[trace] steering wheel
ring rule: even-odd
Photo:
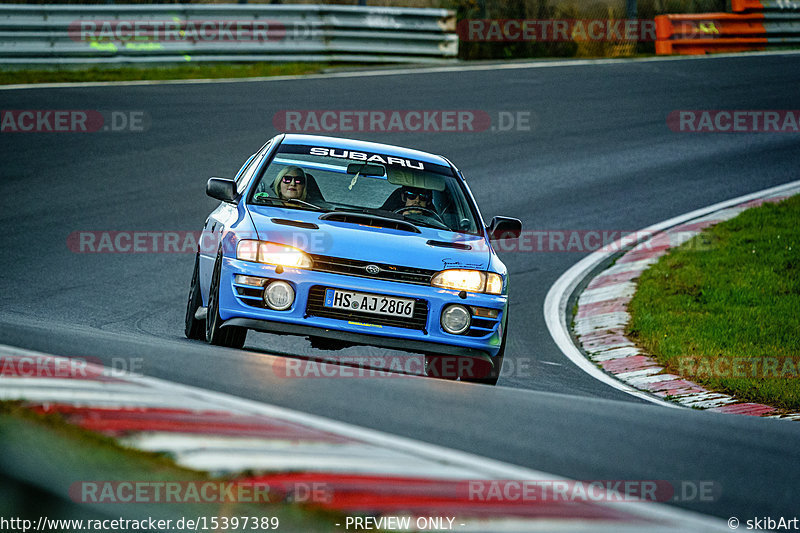
[[[432,210],[424,207],[418,206],[405,206],[395,210],[394,212],[399,214],[403,214],[408,211],[420,211],[441,223],[446,226],[446,224],[439,214]]]

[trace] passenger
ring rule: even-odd
[[[433,210],[429,205],[431,201],[431,191],[425,189],[409,187],[404,186],[401,195],[402,200],[405,208],[416,207],[420,207],[429,210]],[[406,213],[419,213],[423,211],[417,210],[409,209],[403,212]]]
[[[276,177],[272,185],[273,191],[277,194],[278,198],[285,199],[293,199],[306,200],[307,188],[306,186],[307,180],[306,174],[303,169],[297,166],[292,165],[283,168]]]

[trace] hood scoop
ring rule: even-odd
[[[404,221],[363,213],[341,212],[330,212],[320,216],[318,220],[349,223],[379,228],[385,228],[416,233],[422,233],[414,225]]]
[[[430,246],[434,246],[438,247],[449,248],[464,250],[471,250],[472,246],[467,244],[455,242],[442,241],[432,240],[428,240],[426,244]]]
[[[271,222],[277,224],[295,227],[315,230],[319,229],[318,225],[308,222],[287,219],[273,218],[272,217]]]

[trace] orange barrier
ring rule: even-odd
[[[765,7],[760,0],[731,0],[731,7],[733,12],[738,13],[742,13],[752,11],[763,11]]]
[[[800,0],[732,0],[732,9],[737,13],[675,14],[655,16],[656,35],[656,51],[657,55],[682,54],[704,54],[718,52],[733,52],[763,50],[768,46],[797,47],[800,43]]]
[[[655,17],[656,33],[656,51],[657,55],[682,54],[703,54],[713,52],[731,52],[764,49],[767,43],[766,32],[763,15],[759,14],[740,15],[723,13],[704,14],[662,15]]]

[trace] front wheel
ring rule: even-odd
[[[185,321],[185,336],[190,339],[201,340],[205,340],[205,320],[200,320],[195,317],[196,312],[202,305],[202,297],[200,292],[199,279],[199,254],[196,256],[194,268],[189,290]]]
[[[507,345],[507,335],[509,322],[506,310],[506,318],[502,336],[501,347],[496,356],[492,357],[493,363],[490,369],[488,364],[480,365],[473,370],[472,374],[464,375],[460,376],[461,381],[483,384],[492,386],[496,385],[501,373],[504,357],[505,350]]]
[[[459,367],[466,359],[460,356],[440,355],[425,355],[425,375],[428,377],[453,381],[459,378]]]
[[[460,380],[469,382],[483,384],[492,386],[496,385],[501,373],[507,341],[507,334],[509,322],[506,318],[506,321],[501,343],[501,347],[496,356],[493,357],[493,364],[492,368],[479,369],[474,376],[466,377],[462,376]]]
[[[220,250],[217,256],[214,267],[209,295],[206,323],[206,339],[209,344],[234,348],[243,348],[246,339],[247,329],[235,326],[221,327],[222,320],[219,314],[219,296],[222,260],[222,252]]]
[[[425,355],[425,376],[447,380],[459,380],[465,382],[476,383],[495,386],[502,370],[504,346],[497,355],[492,358],[492,363],[481,359],[465,356],[431,355]]]
[[[460,377],[461,381],[489,385],[493,386],[497,384],[502,368],[504,356],[505,342],[497,356],[492,358],[493,364],[492,368],[488,368],[489,365],[483,365],[486,367],[477,370],[474,376],[465,376],[463,375]]]

